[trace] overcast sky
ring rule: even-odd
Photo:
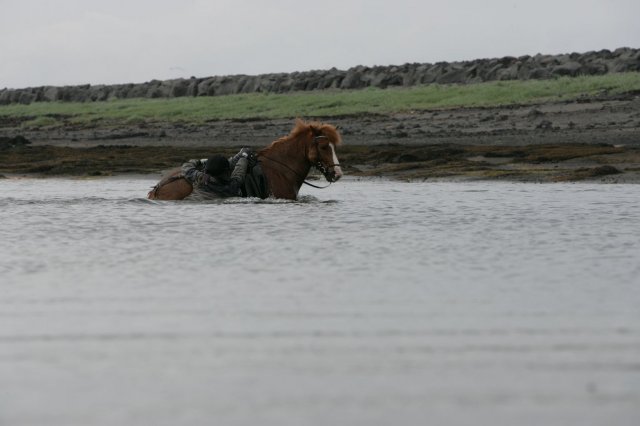
[[[182,77],[302,71],[335,67],[342,70],[357,65],[385,65],[421,62],[451,61],[542,53],[563,53],[640,46],[640,0],[349,0],[90,0],[0,0],[0,87],[16,88],[45,85],[129,83]]]

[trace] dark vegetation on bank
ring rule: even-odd
[[[501,179],[542,182],[571,181],[590,179],[627,172],[640,173],[640,149],[586,144],[518,146],[468,146],[451,144],[407,147],[397,144],[370,146],[343,146],[340,150],[340,160],[347,175],[355,177],[384,177],[408,180],[443,179],[461,178],[468,179]],[[0,172],[9,175],[26,175],[49,176],[65,175],[86,176],[106,176],[125,173],[146,174],[172,168],[191,158],[205,158],[211,154],[210,148],[120,146],[116,145],[81,148],[37,146],[0,139]],[[236,147],[226,147],[215,151],[229,156],[238,151]]]

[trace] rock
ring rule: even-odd
[[[382,72],[378,74],[372,79],[371,86],[378,87],[383,89],[392,86],[402,86],[402,77],[392,72]]]
[[[551,70],[547,68],[534,68],[529,75],[529,79],[547,79],[551,78],[552,74],[551,75]]]
[[[582,74],[583,64],[573,61],[553,67],[552,72],[553,75],[566,76],[576,76]]]
[[[48,86],[43,88],[43,100],[48,101],[56,101],[58,100],[59,88],[52,86]]]
[[[435,77],[435,82],[441,84],[462,83],[466,81],[467,71],[464,67],[458,64],[453,64],[451,65],[443,66],[441,70],[440,75]]]
[[[613,166],[609,165],[603,165],[605,166],[600,166],[595,168],[590,171],[590,174],[595,177],[596,176],[602,176],[614,174],[618,174],[622,173],[620,170]]]
[[[419,80],[419,84],[427,84],[434,83],[439,76],[443,67],[442,63],[431,66],[426,66],[425,70],[422,74]]]
[[[187,87],[187,91],[185,96],[187,96],[194,97],[198,95],[198,87],[199,83],[203,80],[199,79],[196,79],[195,77],[193,77],[189,79],[189,83]]]
[[[551,121],[547,120],[542,120],[536,127],[536,129],[549,130],[551,130],[553,125],[553,124]]]
[[[406,154],[401,154],[398,156],[392,159],[391,163],[403,163],[416,162],[421,161],[419,157],[413,154],[409,153],[404,153]]]
[[[179,79],[171,81],[170,93],[170,97],[181,97],[186,96],[189,89],[189,80]]]
[[[515,63],[511,65],[511,66],[497,70],[496,75],[496,80],[514,80],[518,78],[519,64]]]
[[[21,147],[32,143],[27,139],[21,135],[18,135],[14,137],[0,137],[0,150],[8,149],[12,148]]]
[[[366,86],[362,80],[362,72],[357,68],[353,68],[348,71],[340,84],[339,88],[344,89],[350,89],[348,90],[359,89]]]

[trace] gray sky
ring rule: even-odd
[[[289,0],[0,0],[0,89],[46,85],[127,83],[181,77],[302,71],[335,67],[343,70],[358,65],[386,65],[419,62],[451,61],[542,53],[563,53],[640,46],[640,0],[415,0],[325,0],[319,1]]]

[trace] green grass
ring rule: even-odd
[[[0,106],[0,118],[17,118],[26,128],[40,128],[66,125],[95,126],[137,124],[148,122],[167,122],[191,124],[200,124],[211,120],[230,119],[262,119],[304,117],[327,117],[352,114],[405,112],[414,110],[437,109],[456,107],[491,106],[534,103],[552,100],[569,100],[584,95],[592,95],[604,92],[614,94],[640,90],[640,72],[600,76],[566,77],[549,80],[507,81],[462,85],[458,84],[446,85],[435,84],[408,88],[370,89],[355,91],[333,91],[299,92],[288,94],[252,94],[209,97],[158,99],[133,99],[99,102],[71,103],[61,102]]]

